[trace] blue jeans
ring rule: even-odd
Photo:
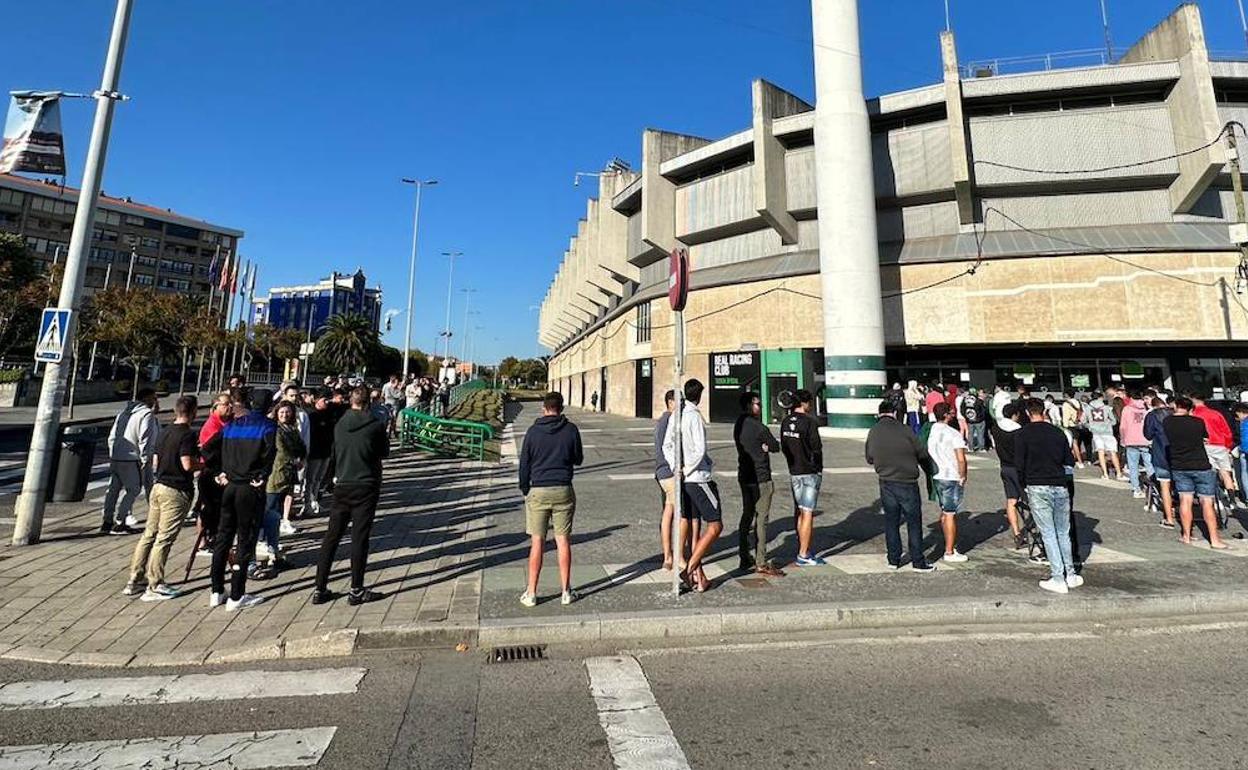
[[[280,524],[283,516],[284,501],[288,493],[277,492],[279,493],[266,493],[266,507],[262,522],[262,535],[265,542],[270,548],[273,553],[277,552],[279,544]]]
[[[885,536],[888,564],[900,566],[902,554],[900,527],[903,520],[907,524],[908,554],[912,565],[916,567],[924,566],[926,562],[923,550],[923,537],[921,513],[922,502],[917,483],[898,482],[881,480],[879,484],[880,496],[885,518]]]
[[[1147,475],[1152,476],[1154,472],[1151,456],[1150,446],[1126,446],[1126,455],[1129,480],[1133,492],[1140,492],[1139,470],[1142,459],[1144,469]]]
[[[969,423],[968,427],[970,436],[969,445],[970,451],[985,451],[987,447],[986,437],[987,433],[987,422],[981,422],[979,423]]]
[[[942,514],[952,515],[957,513],[961,505],[964,489],[961,482],[936,479],[935,484],[939,505]]]
[[[1069,490],[1063,486],[1029,486],[1025,488],[1033,519],[1040,530],[1053,580],[1063,580],[1076,574],[1070,536],[1071,518],[1071,508]]]

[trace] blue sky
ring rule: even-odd
[[[388,308],[405,305],[413,191],[398,182],[404,175],[441,180],[424,196],[413,344],[429,350],[444,321],[447,273],[443,250],[464,251],[455,273],[456,289],[472,286],[479,360],[535,353],[536,314],[528,309],[539,302],[595,185],[572,186],[574,172],[598,170],[614,155],[638,164],[642,128],[653,127],[717,138],[748,125],[750,80],[762,76],[812,101],[809,0],[466,0],[448,3],[423,0],[137,0],[122,89],[133,98],[118,110],[104,190],[247,231],[243,254],[261,263],[260,287],[301,282],[359,266],[385,290]],[[5,8],[6,41],[2,88],[88,90],[98,86],[113,0],[44,0]],[[951,0],[961,60],[1095,48],[1103,45],[1098,0]],[[938,33],[944,21],[942,0],[863,0],[863,38],[868,94],[919,86],[939,79]],[[1109,0],[1116,45],[1127,45],[1173,10],[1176,0]],[[1200,2],[1211,49],[1244,50],[1235,0]],[[72,184],[78,184],[91,117],[89,103],[70,103],[64,111]],[[456,290],[451,314],[458,355],[465,296]],[[401,346],[401,317],[386,341]]]

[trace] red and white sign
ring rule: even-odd
[[[684,248],[675,248],[670,255],[669,294],[670,305],[673,311],[684,311],[688,295],[689,271],[689,262],[688,251]]]

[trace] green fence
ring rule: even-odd
[[[452,409],[460,404],[465,400],[473,393],[488,388],[488,384],[482,379],[474,379],[466,381],[455,386],[451,389],[449,405]]]
[[[404,448],[412,448],[445,456],[454,456],[480,460],[484,459],[485,442],[494,437],[494,432],[490,425],[475,422],[437,418],[418,411],[411,407],[400,412],[400,445]]]

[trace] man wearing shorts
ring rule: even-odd
[[[656,467],[655,478],[660,487],[662,496],[661,530],[661,542],[663,557],[663,569],[670,570],[674,563],[673,559],[671,530],[675,507],[675,480],[672,468],[668,465],[663,449],[663,445],[676,400],[674,390],[668,390],[665,395],[665,410],[657,422],[654,434],[655,458]],[[680,560],[683,567],[684,557],[682,552]]]
[[[1214,510],[1214,498],[1217,486],[1217,479],[1205,449],[1205,442],[1208,437],[1205,422],[1191,414],[1193,403],[1189,398],[1181,397],[1174,401],[1174,414],[1163,421],[1163,427],[1169,447],[1169,465],[1171,477],[1180,499],[1181,542],[1190,544],[1193,524],[1193,497],[1199,497],[1211,548],[1223,550],[1227,547],[1220,537],[1217,519]]]
[[[1006,503],[1005,509],[1008,523],[1012,532],[1014,548],[1019,551],[1025,544],[1017,511],[1017,504],[1022,495],[1022,489],[1016,465],[1015,456],[1014,434],[1020,429],[1018,404],[1010,401],[1002,409],[1002,417],[991,427],[991,434],[1000,464],[1000,474],[1003,484]]]
[[[822,444],[817,423],[810,415],[813,410],[813,395],[803,388],[794,394],[797,404],[792,413],[785,418],[781,426],[781,447],[789,468],[792,489],[797,512],[796,528],[799,542],[799,551],[796,561],[797,566],[804,567],[825,565],[826,561],[812,550],[814,514],[821,485],[823,472]]]
[[[1123,474],[1118,454],[1118,441],[1114,434],[1117,421],[1113,407],[1098,394],[1084,411],[1084,421],[1092,436],[1092,446],[1097,455],[1103,478],[1109,479],[1107,460],[1107,454],[1115,470],[1117,481],[1127,481],[1127,477]]]
[[[682,518],[680,525],[682,543],[691,521],[698,520],[702,522],[701,536],[695,539],[690,557],[681,575],[682,582],[692,585],[700,593],[711,586],[702,569],[702,562],[722,531],[722,511],[719,493],[713,478],[713,462],[707,451],[705,424],[697,408],[705,388],[698,379],[689,379],[684,386],[685,403],[679,418],[670,420],[663,448],[668,465],[682,476]],[[676,452],[676,430],[680,430],[682,463]]]
[[[519,488],[525,496],[526,530],[531,539],[527,586],[519,601],[524,607],[534,607],[537,603],[537,585],[542,565],[547,532],[553,527],[556,545],[562,594],[561,604],[570,605],[577,597],[570,585],[571,575],[570,538],[576,503],[572,482],[575,467],[583,463],[583,450],[579,429],[562,415],[564,404],[561,393],[550,392],[543,399],[542,414],[526,432],[520,452],[519,465]]]
[[[968,557],[956,549],[956,516],[962,501],[967,480],[966,442],[960,432],[953,426],[956,416],[948,405],[938,405],[934,411],[935,421],[928,438],[928,451],[937,467],[937,472],[934,477],[941,513],[941,526],[945,542],[944,561],[950,563],[966,562]]]
[[[1232,500],[1236,498],[1237,486],[1234,476],[1231,450],[1234,444],[1233,434],[1225,417],[1218,411],[1206,405],[1203,397],[1193,394],[1190,398],[1194,406],[1191,415],[1203,421],[1207,434],[1207,441],[1205,447],[1210,463]]]

